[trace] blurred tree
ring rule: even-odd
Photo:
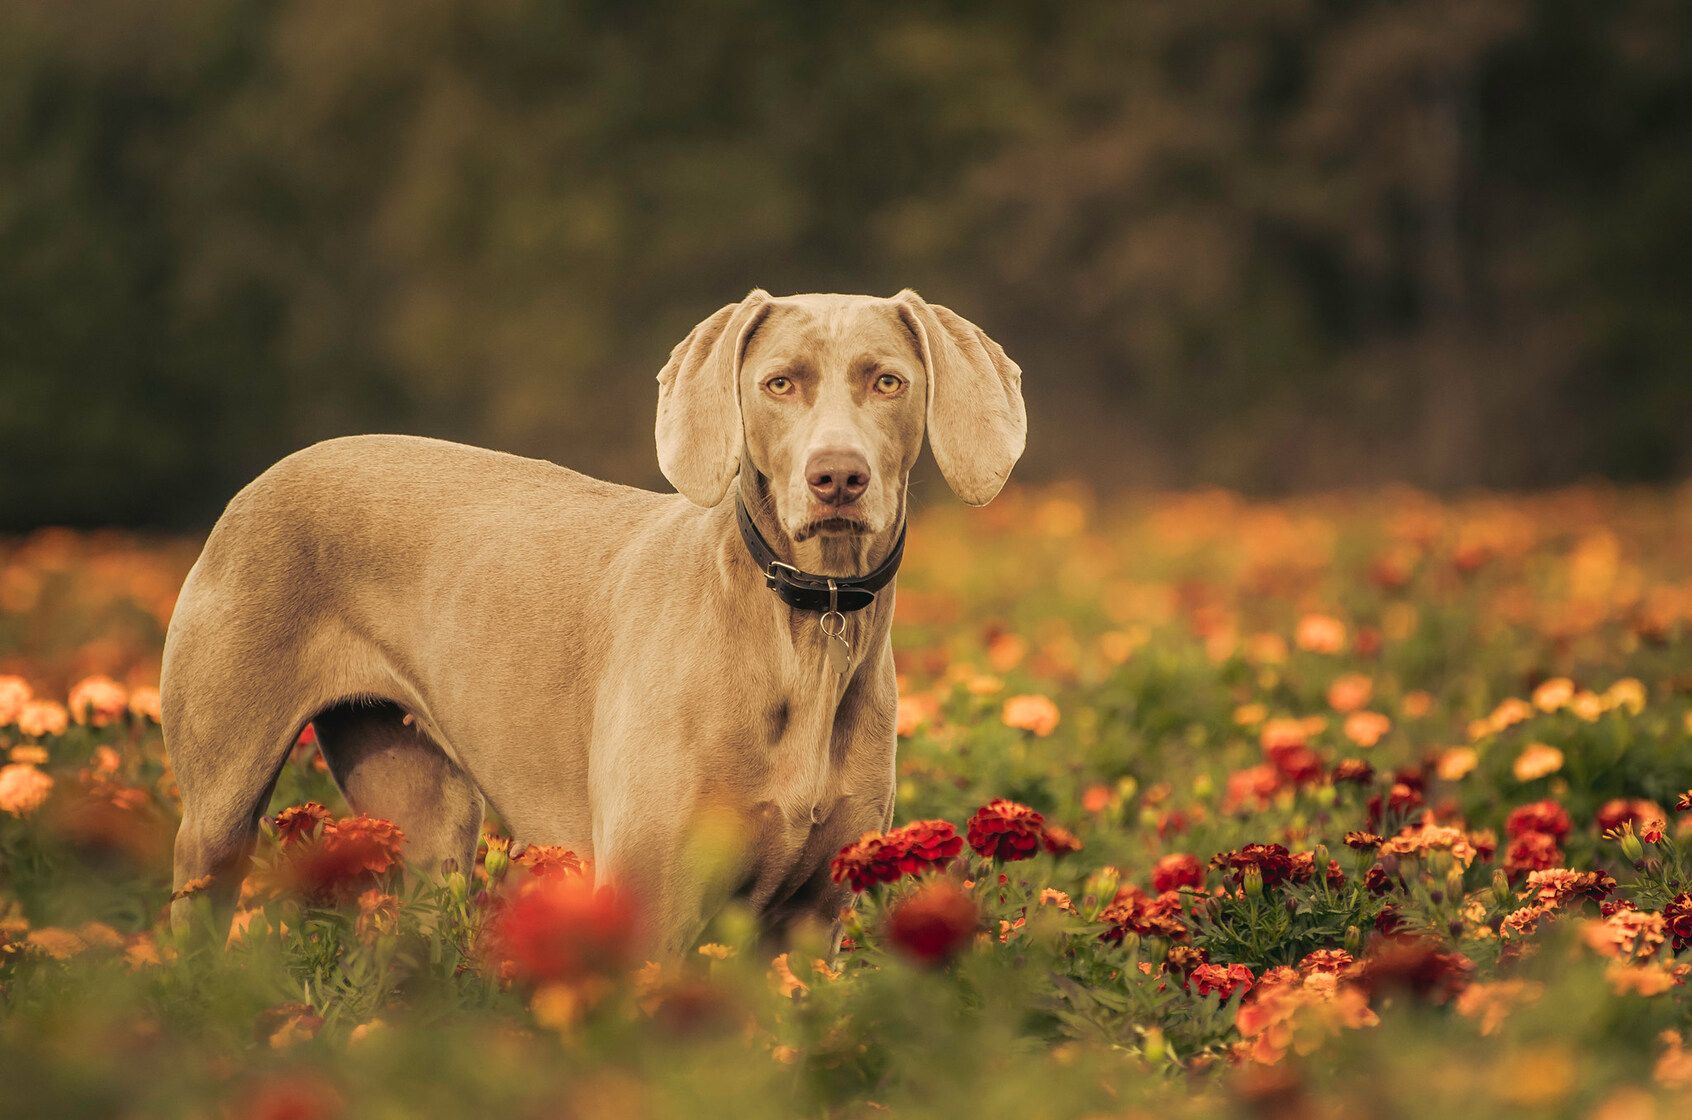
[[[1692,468],[1678,425],[1690,405],[1692,184],[1692,16],[1675,0],[1496,0],[1071,3],[717,0],[665,10],[586,0],[177,0],[163,5],[15,0],[0,10],[0,525],[70,522],[201,523],[266,462],[315,438],[357,430],[416,430],[539,454],[630,483],[658,481],[648,436],[654,371],[691,323],[749,288],[891,292],[908,283],[985,324],[1025,366],[1033,419],[1028,474],[1084,472],[1108,484],[1339,485],[1395,478],[1436,485],[1549,483],[1588,473],[1660,479]]]

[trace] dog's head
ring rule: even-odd
[[[693,329],[661,371],[656,431],[660,467],[676,489],[700,506],[720,503],[745,459],[765,480],[778,527],[793,541],[884,534],[901,516],[906,483],[926,430],[936,461],[955,494],[972,505],[985,504],[999,491],[1023,449],[1026,429],[1018,366],[979,327],[908,290],[889,299],[829,293],[775,297],[756,289],[742,301],[724,307]]]

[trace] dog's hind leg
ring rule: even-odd
[[[183,816],[173,849],[175,891],[192,893],[172,904],[172,921],[179,928],[186,926],[198,896],[209,897],[220,925],[232,914],[251,854],[259,822],[291,745],[307,713],[299,713],[246,696],[202,690],[189,695],[166,689],[164,701],[166,744],[182,798]]]
[[[472,872],[484,807],[483,798],[468,776],[422,728],[406,720],[404,711],[392,702],[352,702],[335,706],[314,718],[319,746],[338,785],[355,811],[393,821],[405,834],[405,858],[427,874],[439,874],[443,860],[452,859],[467,876]]]

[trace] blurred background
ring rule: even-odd
[[[1274,0],[1170,3],[713,0],[658,14],[627,3],[520,0],[4,0],[0,29],[0,529],[51,523],[203,528],[239,486],[280,455],[323,437],[364,430],[421,432],[542,456],[621,482],[661,486],[650,436],[656,370],[693,323],[751,288],[891,293],[908,284],[980,323],[1023,364],[1032,431],[1020,478],[1084,477],[1103,489],[1221,484],[1261,493],[1406,481],[1431,488],[1536,487],[1589,477],[1652,482],[1692,473],[1692,7],[1678,0]]]

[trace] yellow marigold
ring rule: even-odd
[[[120,719],[128,709],[128,692],[112,678],[102,675],[94,675],[77,682],[70,691],[67,706],[76,722],[97,727],[105,727]]]
[[[1355,711],[1348,716],[1344,725],[1344,732],[1347,738],[1361,747],[1369,748],[1375,746],[1391,728],[1391,721],[1385,715],[1371,711]]]
[[[1570,711],[1585,722],[1595,722],[1606,712],[1606,706],[1602,698],[1593,692],[1583,690],[1574,696],[1568,706]]]
[[[1575,693],[1575,684],[1567,677],[1555,677],[1547,680],[1538,686],[1532,694],[1533,705],[1540,710],[1548,713],[1557,711],[1568,705]]]
[[[1330,615],[1311,613],[1300,619],[1295,629],[1294,642],[1299,649],[1309,652],[1336,654],[1342,652],[1345,647],[1347,632],[1345,624],[1340,620]]]
[[[1373,681],[1368,675],[1353,672],[1342,675],[1332,682],[1327,691],[1327,699],[1330,707],[1341,713],[1350,713],[1362,709],[1370,700],[1373,694]]]
[[[16,762],[0,768],[0,810],[20,818],[31,814],[44,803],[54,784],[52,776],[28,763]]]
[[[1239,705],[1234,711],[1232,718],[1235,724],[1244,727],[1248,727],[1261,723],[1267,718],[1268,710],[1264,704],[1256,702]]]
[[[29,684],[21,677],[14,675],[0,675],[0,728],[9,725],[17,719],[25,704],[33,698],[33,692]]]
[[[1002,690],[1004,683],[1002,679],[992,674],[974,674],[965,681],[965,688],[971,695],[982,696],[992,695]]]
[[[790,966],[788,953],[782,953],[773,958],[769,975],[777,991],[784,997],[791,997],[795,994],[809,992],[809,986],[797,977]]]
[[[1437,825],[1430,811],[1424,814],[1419,825],[1407,826],[1397,835],[1383,843],[1379,849],[1379,853],[1420,858],[1435,852],[1449,852],[1453,860],[1464,869],[1471,865],[1477,853],[1463,829]]]
[[[697,952],[701,955],[711,959],[720,961],[728,959],[734,955],[733,947],[719,943],[706,943],[698,946]]]
[[[1547,776],[1560,770],[1564,763],[1564,755],[1562,751],[1545,743],[1536,742],[1525,747],[1515,761],[1512,772],[1519,782],[1528,782]]]
[[[1415,690],[1406,694],[1401,701],[1401,714],[1408,719],[1420,719],[1426,716],[1433,710],[1433,696],[1425,690]]]
[[[1078,912],[1067,892],[1052,888],[1044,888],[1040,893],[1038,901],[1041,906],[1051,905],[1064,912],[1071,913]]]
[[[24,735],[35,738],[40,738],[62,734],[68,728],[69,720],[67,711],[63,706],[53,701],[43,700],[32,700],[24,704],[17,717],[17,726]]]
[[[1478,753],[1474,748],[1466,746],[1448,747],[1439,757],[1436,770],[1439,777],[1447,781],[1458,781],[1473,771],[1478,763]]]
[[[28,745],[13,747],[9,753],[9,762],[42,765],[49,761],[48,752],[40,746]]]
[[[1009,697],[1003,704],[1002,721],[1010,727],[1031,732],[1037,736],[1044,737],[1050,734],[1058,724],[1060,716],[1057,706],[1046,696],[1034,694]]]
[[[1532,717],[1534,710],[1527,702],[1515,697],[1510,697],[1501,702],[1487,718],[1486,722],[1491,731],[1495,733],[1501,732]]]
[[[1601,701],[1605,707],[1613,709],[1618,708],[1625,710],[1630,714],[1637,715],[1643,710],[1647,698],[1645,686],[1636,678],[1623,678],[1610,686],[1601,697]]]

